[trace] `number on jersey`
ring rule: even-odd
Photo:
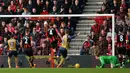
[[[123,42],[124,41],[123,37],[124,39],[123,35],[119,35],[121,36],[118,38],[120,38],[120,42]]]

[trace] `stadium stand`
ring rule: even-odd
[[[35,55],[49,55],[49,48],[51,46],[47,44],[50,43],[46,41],[47,36],[49,36],[45,33],[47,33],[49,29],[51,24],[55,24],[52,26],[59,31],[60,31],[62,35],[64,34],[64,30],[69,29],[71,33],[69,34],[72,35],[73,35],[75,30],[76,30],[76,25],[79,18],[59,18],[61,17],[53,18],[44,18],[46,17],[41,18],[35,17],[37,18],[0,18],[0,39],[1,37],[0,42],[2,46],[0,46],[3,50],[4,51],[0,54],[6,55],[7,53],[7,49],[5,48],[4,47],[7,41],[10,37],[11,34],[12,36],[12,33],[19,43],[20,43],[21,38],[24,36],[26,30],[28,30],[33,41],[34,56]],[[83,13],[83,10],[85,6],[86,0],[0,0],[0,15],[28,15],[51,14],[79,14]],[[57,45],[58,44],[59,45],[61,41],[60,42],[59,37],[57,37],[58,41]],[[19,53],[22,54],[22,50],[20,48]],[[56,36],[58,36],[57,34]]]

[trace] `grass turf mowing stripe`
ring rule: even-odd
[[[98,69],[94,68],[20,68],[18,69],[14,68],[8,69],[10,68],[1,68],[0,71],[0,73],[129,73],[130,71],[130,69],[124,69],[126,68],[122,69],[118,68],[119,69],[102,68]]]

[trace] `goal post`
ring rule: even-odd
[[[0,18],[12,18],[10,17],[14,18],[18,18],[16,17],[20,18],[18,17],[23,18],[34,18],[37,17],[35,18],[39,17],[37,18],[48,17],[92,17],[103,16],[107,16],[112,18],[112,55],[115,56],[115,40],[114,36],[115,32],[115,15],[113,14],[69,14],[65,15],[0,15]],[[87,24],[86,23],[86,25],[87,25]]]
[[[115,41],[114,37],[115,29],[115,15],[113,14],[68,14],[64,15],[0,15],[0,19],[1,17],[3,18],[7,17],[5,18],[12,17],[90,17],[103,16],[111,16],[112,18],[112,54],[114,57],[115,53],[115,42],[113,41]]]

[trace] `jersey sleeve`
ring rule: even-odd
[[[76,35],[72,35],[74,36],[68,36],[68,40],[69,38],[70,40],[76,37]]]

